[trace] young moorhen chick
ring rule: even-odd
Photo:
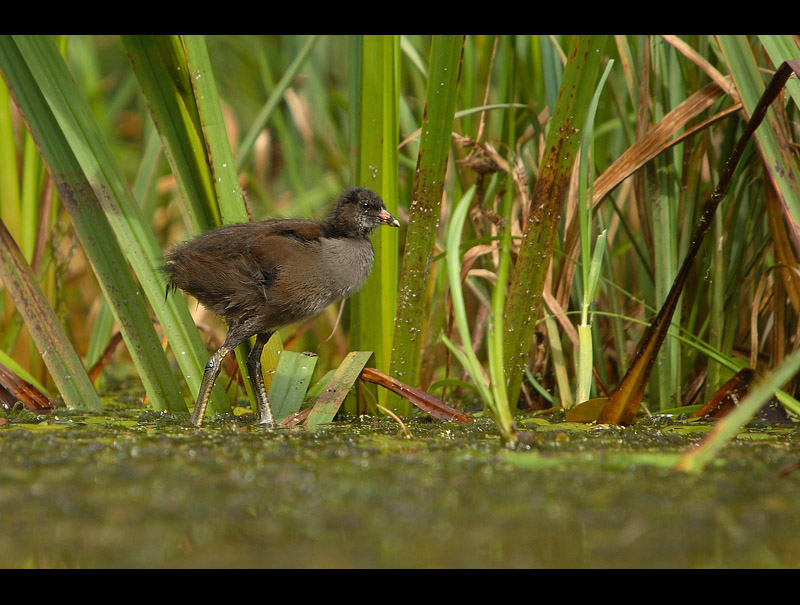
[[[164,271],[168,278],[167,293],[178,288],[192,295],[208,309],[224,318],[229,327],[225,341],[207,363],[191,421],[197,426],[202,425],[211,390],[218,375],[223,358],[245,340],[257,334],[256,342],[247,359],[248,370],[258,404],[261,424],[272,426],[274,421],[266,393],[260,359],[263,348],[275,330],[283,326],[310,318],[332,303],[358,291],[370,273],[375,253],[368,235],[379,225],[399,226],[398,221],[386,210],[383,200],[373,191],[363,188],[352,188],[343,192],[334,205],[328,218],[323,223],[302,219],[282,219],[226,225],[208,232],[166,254]]]

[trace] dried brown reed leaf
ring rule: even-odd
[[[473,144],[469,154],[464,158],[456,161],[465,166],[475,173],[482,175],[492,174],[503,170],[495,159],[488,153],[484,150],[483,146],[477,144]],[[501,158],[499,159],[505,164],[504,160]]]
[[[700,409],[693,413],[690,417],[701,418],[707,417],[716,418],[720,418],[724,416],[732,409],[737,406],[741,397],[743,397],[756,376],[755,370],[749,368],[744,368],[738,372],[721,387]]]
[[[494,39],[490,61],[487,73],[487,80],[484,97],[484,106],[488,104],[491,87],[491,79],[498,46],[499,36],[496,35]],[[475,140],[480,140],[484,131],[485,123],[485,112],[482,112],[480,118],[478,132]]]
[[[725,91],[715,82],[711,82],[691,95],[666,115],[623,153],[593,183],[593,207],[595,211],[610,192],[654,158],[675,145],[741,109],[741,104],[734,105],[723,110],[676,136],[674,134],[720,99]],[[569,255],[575,256],[578,245],[579,226],[576,220],[571,220],[568,227],[565,248]],[[732,83],[731,77],[725,77],[725,83]]]
[[[371,367],[366,367],[361,371],[360,378],[384,387],[405,398],[426,413],[436,418],[464,424],[472,422],[472,417],[448,405],[440,399],[420,389],[405,384],[391,376]]]
[[[765,191],[765,199],[770,230],[776,259],[780,265],[787,267],[795,267],[800,266],[800,261],[794,248],[791,243],[791,234],[789,233],[781,203],[773,186],[766,186]],[[796,315],[800,313],[800,280],[792,271],[782,270],[779,274]]]
[[[732,86],[732,79],[726,76],[719,82],[713,81],[691,95],[666,115],[623,153],[593,183],[593,208],[596,210],[608,194],[624,181],[657,156],[675,145],[741,109],[740,102],[727,108],[677,135],[675,134],[720,99],[726,90]],[[564,248],[568,255],[576,257],[579,244],[579,228],[576,211],[567,223],[568,225]],[[566,265],[559,279],[561,292],[569,290],[574,274],[574,266]]]
[[[468,275],[482,278],[494,283],[497,281],[497,274],[491,270],[483,269],[472,269],[468,271]]]
[[[741,103],[741,99],[730,77],[725,76],[710,64],[707,60],[684,41],[673,35],[662,35],[661,37],[701,69],[714,82],[736,103]]]
[[[760,349],[758,338],[758,317],[762,309],[762,298],[768,284],[768,276],[772,269],[771,267],[767,272],[762,275],[757,286],[751,310],[750,325],[750,355],[749,364],[751,368],[757,368],[758,352]]]
[[[738,104],[723,110],[675,137],[675,133],[686,126],[694,118],[715,103],[726,92],[715,82],[711,82],[691,95],[666,115],[629,148],[595,180],[593,187],[593,204],[596,209],[605,196],[630,175],[663,152],[707,127],[737,111],[741,108]],[[731,77],[725,77],[726,82],[732,83]]]
[[[785,332],[788,328],[784,319],[783,306],[786,296],[785,286],[789,279],[797,281],[800,277],[800,269],[796,266],[779,263],[770,267],[760,278],[755,292],[751,310],[750,325],[750,367],[756,368],[761,345],[758,341],[758,317],[772,297],[774,305],[774,316],[772,321],[773,341],[785,342]],[[771,296],[762,301],[765,292],[769,284],[768,277],[773,270],[777,270],[777,277],[773,281]],[[773,364],[777,365],[782,358],[784,350],[779,350],[773,357]]]
[[[306,153],[312,162],[316,156],[316,150],[314,134],[314,128],[312,111],[308,102],[304,95],[289,87],[284,94],[284,98],[286,102],[293,120],[304,142]]]
[[[28,410],[39,413],[45,413],[56,409],[57,403],[44,393],[43,393],[31,384],[23,380],[12,371],[4,365],[0,363],[0,387],[4,392],[5,397],[2,398],[3,407],[11,408],[19,400]]]
[[[490,253],[497,248],[495,245],[481,244],[483,245],[477,245],[472,247],[465,252],[462,258],[461,279],[463,281],[471,270],[474,264],[479,257]]]
[[[577,331],[572,323],[567,316],[564,308],[553,295],[548,287],[543,290],[543,297],[545,304],[551,312],[568,337],[574,347],[577,349],[579,345],[579,339]]]
[[[99,359],[87,373],[91,381],[95,381],[110,360],[117,346],[122,340],[122,333],[118,331],[113,334],[105,348]]]

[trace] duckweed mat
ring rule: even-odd
[[[394,421],[365,417],[326,425],[313,432],[302,429],[259,429],[242,417],[211,418],[206,429],[188,427],[188,418],[121,408],[103,417],[63,412],[47,417],[9,415],[0,429],[0,566],[58,568],[615,568],[800,567],[800,443],[798,426],[749,426],[702,474],[685,474],[671,469],[678,457],[711,430],[708,423],[652,418],[632,428],[576,425],[542,418],[520,420],[519,427],[535,432],[530,450],[505,450],[493,424],[483,418],[466,427],[422,419],[409,422],[410,440]]]

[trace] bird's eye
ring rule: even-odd
[[[367,202],[362,202],[362,208],[367,209],[370,207],[369,203]]]

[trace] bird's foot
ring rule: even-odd
[[[273,419],[263,419],[256,423],[257,428],[267,428],[269,429],[274,428],[277,426]]]

